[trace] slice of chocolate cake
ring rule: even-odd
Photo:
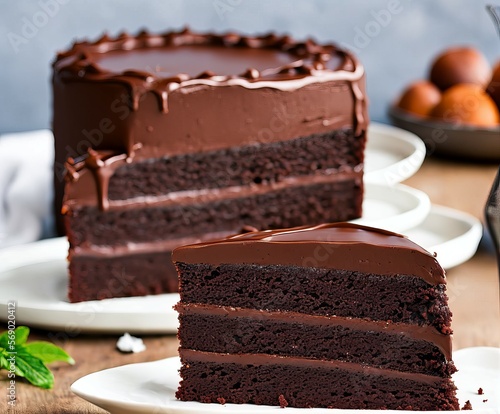
[[[174,250],[173,259],[180,276],[179,331],[182,379],[176,397],[185,401],[243,403],[300,407],[320,407],[357,409],[459,410],[451,375],[456,371],[452,361],[451,344],[451,314],[447,303],[445,274],[435,257],[403,236],[382,230],[344,223],[270,231],[254,232],[210,242],[181,247]]]
[[[71,49],[59,55],[54,65],[54,111],[56,208],[63,211],[70,248],[70,301],[77,301],[176,291],[177,275],[169,260],[172,249],[183,244],[233,234],[246,225],[267,229],[352,219],[360,216],[363,192],[363,163],[367,124],[364,70],[353,55],[333,45],[320,45],[312,41],[297,42],[286,36],[245,37],[233,33],[224,35],[196,34],[186,30],[179,33],[124,35],[114,38],[104,37],[95,42],[75,43]],[[63,200],[63,175],[67,178]]]

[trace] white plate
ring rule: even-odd
[[[481,222],[476,218],[468,214],[446,207],[433,205],[430,213],[424,221],[418,226],[412,229],[405,231],[404,234],[413,241],[423,246],[430,252],[436,252],[438,261],[444,269],[449,269],[462,263],[468,260],[475,254],[482,236],[483,230]]]
[[[90,374],[72,384],[71,389],[74,393],[88,401],[112,413],[149,413],[154,414],[167,413],[171,414],[178,413],[186,414],[203,413],[257,413],[261,414],[272,413],[293,413],[330,414],[334,412],[345,414],[353,414],[361,412],[356,410],[307,409],[287,408],[283,410],[279,407],[227,404],[204,404],[196,402],[183,402],[176,400],[175,395],[180,378],[178,372],[180,365],[178,357],[174,357],[158,361],[121,366]],[[499,397],[500,387],[500,348],[469,348],[455,352],[453,358],[459,371],[453,377],[458,389],[458,396],[461,407],[470,399],[474,411],[486,413],[498,413],[500,401]],[[400,411],[388,410],[383,412],[393,414],[410,413],[410,411]],[[379,410],[363,410],[363,413],[379,414]],[[477,395],[478,388],[483,388],[484,395]]]
[[[16,301],[16,322],[34,327],[61,331],[72,337],[82,333],[122,333],[127,332],[139,334],[174,333],[177,328],[177,314],[172,308],[179,300],[178,294],[167,294],[151,296],[109,299],[76,303],[69,303],[67,299],[67,264],[65,258],[57,260],[42,260],[37,263],[12,268],[0,273],[0,320],[6,320],[8,301]],[[54,239],[54,245],[65,246],[64,239]],[[29,247],[37,244],[33,242],[24,252],[29,256]],[[58,251],[63,257],[67,249]],[[52,243],[46,243],[47,247]]]
[[[177,328],[177,315],[171,307],[178,301],[178,294],[169,294],[154,296],[111,299],[71,304],[66,299],[67,276],[66,269],[67,242],[63,237],[0,250],[0,315],[0,320],[5,320],[7,304],[9,300],[17,300],[17,310],[16,317],[18,323],[48,329],[61,330],[72,336],[82,332],[122,333],[126,331],[139,334],[174,333]],[[421,226],[404,232],[422,244],[428,251],[438,252],[438,259],[445,268],[455,266],[465,261],[475,252],[481,236],[481,225],[478,220],[466,214],[442,207],[433,207],[431,213]]]
[[[363,215],[361,219],[352,220],[353,223],[376,227],[400,233],[417,226],[424,221],[430,212],[431,204],[428,196],[423,192],[401,184],[390,186],[379,184],[367,184],[365,187],[365,195],[363,203]]]
[[[172,308],[179,298],[177,294],[168,294],[152,296],[112,299],[84,302],[72,304],[67,301],[67,263],[68,243],[66,238],[60,237],[12,247],[0,249],[0,320],[6,321],[8,301],[17,301],[16,322],[39,328],[59,330],[72,337],[82,333],[122,333],[127,332],[139,334],[174,333],[177,329],[177,314]]]
[[[398,183],[408,178],[417,172],[425,158],[426,150],[425,145],[421,139],[412,133],[399,128],[388,125],[376,123],[370,123],[368,130],[368,137],[365,155],[365,171],[364,178],[365,182],[384,184],[391,185]]]

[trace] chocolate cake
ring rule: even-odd
[[[182,379],[176,397],[185,401],[243,403],[297,407],[322,407],[347,409],[459,410],[455,387],[450,377],[456,370],[452,361],[451,338],[451,314],[447,303],[445,274],[435,257],[403,236],[382,230],[345,223],[281,230],[252,232],[215,241],[180,247],[174,250],[173,259],[180,276],[179,331]]]
[[[177,276],[170,260],[171,249],[180,245],[233,234],[246,225],[269,229],[351,219],[361,216],[363,161],[367,124],[364,69],[351,54],[333,45],[320,45],[312,41],[297,42],[286,36],[245,37],[232,33],[222,35],[193,33],[186,31],[156,35],[143,32],[135,36],[104,37],[94,42],[75,43],[71,49],[58,55],[53,67],[56,210],[62,210],[70,248],[70,301],[177,291]],[[63,175],[66,182],[63,199]]]

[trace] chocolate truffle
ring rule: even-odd
[[[441,91],[432,83],[425,80],[421,80],[411,84],[409,87],[407,87],[397,102],[396,106],[415,115],[427,116],[434,107],[441,99]]]
[[[480,86],[471,84],[459,84],[450,88],[444,92],[441,100],[431,112],[431,116],[440,120],[451,123],[472,125],[480,127],[493,127],[498,126],[500,119],[500,115],[498,109],[492,99]]]
[[[455,47],[447,50],[437,57],[431,67],[430,76],[430,80],[443,91],[454,85],[461,83],[470,83],[486,88],[491,78],[491,68],[485,57],[477,50],[471,47]]]

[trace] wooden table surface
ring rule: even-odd
[[[106,412],[72,394],[69,388],[71,383],[84,375],[107,368],[131,363],[151,361],[176,355],[178,343],[174,335],[143,337],[147,351],[132,355],[120,354],[115,348],[117,336],[92,336],[82,335],[75,338],[65,340],[63,346],[77,360],[74,366],[52,364],[56,382],[54,389],[49,391],[39,389],[17,380],[17,402],[16,409],[10,412],[29,413],[103,413]],[[448,290],[450,298],[450,306],[453,312],[454,349],[475,346],[500,346],[499,280],[496,261],[492,250],[482,247],[472,259],[461,265],[448,271]],[[469,213],[483,220],[483,208],[497,169],[496,165],[487,165],[453,162],[429,158],[417,174],[404,183],[424,191],[429,195],[433,203],[452,207]],[[0,392],[0,412],[7,412],[6,381],[5,372],[0,372],[0,384],[4,391]],[[47,332],[34,331],[30,339],[47,339]]]

